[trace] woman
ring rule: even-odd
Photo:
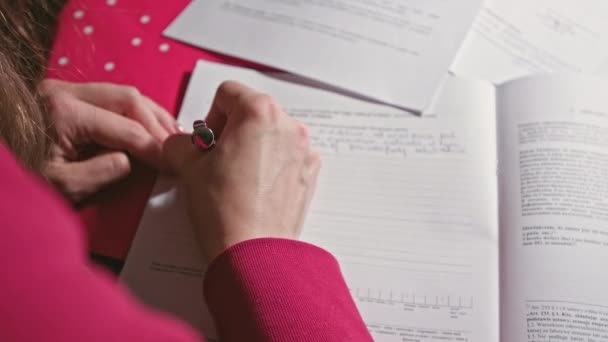
[[[75,202],[129,173],[131,157],[173,171],[189,190],[189,210],[205,256],[212,261],[207,271],[203,290],[222,341],[366,341],[371,339],[357,311],[334,258],[323,250],[296,240],[312,195],[320,165],[318,154],[311,150],[306,128],[283,112],[271,98],[236,82],[226,82],[219,88],[206,122],[219,136],[214,150],[202,152],[193,147],[187,135],[176,134],[176,124],[163,109],[131,88],[105,84],[74,84],[50,80],[38,84],[32,72],[34,63],[24,57],[35,55],[27,41],[31,38],[27,25],[15,18],[17,13],[28,13],[25,2],[0,1],[2,34],[0,38],[0,190],[0,215],[2,234],[0,241],[0,303],[0,341],[193,341],[202,340],[195,331],[176,320],[142,306],[117,284],[87,261],[83,233],[71,211],[46,184],[31,173],[37,170]]]

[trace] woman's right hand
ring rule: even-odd
[[[315,188],[320,167],[320,155],[311,149],[307,129],[304,125],[289,116],[269,97],[234,81],[226,81],[219,87],[206,122],[216,135],[217,143],[211,151],[201,151],[192,146],[189,135],[177,135],[169,138],[165,144],[164,154],[170,166],[179,177],[187,192],[189,211],[204,252],[209,261],[231,246],[250,239],[267,237],[297,239]]]

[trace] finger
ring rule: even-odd
[[[176,174],[181,175],[185,169],[188,162],[193,160],[201,154],[192,144],[190,135],[184,134],[170,136],[163,145],[163,157],[170,170]]]
[[[125,116],[138,122],[158,140],[162,142],[173,132],[162,126],[153,110],[145,99],[143,95],[134,87],[104,83],[87,83],[85,84],[73,84],[65,85],[74,96],[81,100],[102,108]]]
[[[206,119],[206,123],[214,132],[219,137],[220,137],[228,118],[236,115],[235,110],[236,106],[245,99],[260,93],[236,81],[225,81],[218,87],[211,107]]]
[[[108,185],[117,182],[130,174],[131,166],[128,156],[122,152],[109,152],[97,156],[85,161],[70,164],[71,172],[78,180],[81,187],[87,195],[93,194]]]
[[[55,79],[47,79],[40,83],[39,89],[43,94],[47,94],[54,90],[58,89],[70,92],[76,97],[82,100],[86,100],[88,103],[99,97],[90,96],[88,88],[91,86],[98,86],[100,83],[84,84],[73,83]],[[142,95],[145,103],[152,111],[161,125],[168,131],[173,134],[183,131],[172,115],[161,106],[149,97]]]
[[[75,99],[72,109],[80,114],[79,117],[79,142],[85,143],[92,142],[110,149],[126,151],[138,159],[152,166],[160,168],[163,166],[162,161],[162,148],[161,143],[152,136],[142,125],[135,121],[124,117],[117,114],[81,101]]]
[[[57,167],[55,171],[60,173],[61,180],[60,189],[74,201],[80,201],[97,192],[106,186],[116,182],[126,177],[131,172],[131,166],[127,155],[122,152],[107,152],[94,157],[85,161],[66,164]]]
[[[144,95],[144,100],[148,106],[149,106],[159,122],[166,130],[172,134],[176,134],[177,133],[185,131],[177,122],[173,116],[166,110],[152,99]]]

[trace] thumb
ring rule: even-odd
[[[171,136],[165,140],[163,147],[163,158],[166,164],[173,173],[178,175],[182,173],[187,163],[195,158],[199,152],[191,142],[191,136],[187,134],[177,134]]]
[[[80,201],[95,193],[104,187],[117,181],[129,175],[131,168],[130,160],[124,152],[107,152],[84,161],[52,166],[50,171],[63,192],[74,201]]]

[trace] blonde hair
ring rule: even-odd
[[[44,162],[48,156],[50,143],[49,126],[40,97],[35,89],[43,77],[47,49],[52,39],[55,16],[61,6],[60,1],[22,0],[0,0],[0,138],[21,162],[33,170],[41,170]]]

